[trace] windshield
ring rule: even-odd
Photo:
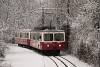
[[[44,34],[44,41],[53,41],[53,34],[49,34],[51,33],[47,34]]]
[[[55,33],[54,36],[54,40],[57,41],[64,41],[64,34],[62,33]]]

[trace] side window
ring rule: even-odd
[[[42,38],[41,39],[41,34],[35,33],[31,33],[30,36],[31,39],[37,40],[41,40]]]
[[[30,33],[30,37],[31,39],[35,39],[35,34],[34,33]]]
[[[22,33],[20,33],[20,39],[22,37]]]
[[[30,33],[30,39],[34,39],[32,37],[32,33]]]
[[[19,37],[16,35],[19,33],[15,33],[15,37]]]
[[[20,33],[17,33],[17,37],[21,36],[20,35]]]
[[[34,36],[35,40],[39,40],[39,36],[38,33],[35,33]]]
[[[22,38],[25,38],[25,33],[22,33]]]
[[[29,33],[25,33],[25,38],[29,38]]]
[[[39,36],[39,40],[42,40],[42,36],[40,34]]]
[[[33,37],[34,41],[36,39],[35,36],[36,36],[34,32]]]
[[[29,38],[29,33],[25,34],[27,35],[27,38]]]
[[[42,35],[39,33],[37,33],[36,36],[36,40],[37,40],[41,41],[42,39]]]
[[[15,37],[19,37],[19,33],[15,33]]]
[[[25,38],[25,33],[20,33],[20,38]]]

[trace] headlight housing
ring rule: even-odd
[[[61,44],[59,44],[59,47],[61,47]]]

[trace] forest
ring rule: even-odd
[[[62,29],[65,30],[66,34],[66,47],[64,51],[69,54],[73,56],[75,56],[81,60],[89,64],[92,64],[93,66],[94,67],[100,67],[100,30],[100,0],[0,0],[0,58],[5,58],[6,51],[8,48],[7,42],[8,43],[14,43],[14,39],[16,31],[19,29],[34,29],[34,27],[39,27],[43,24],[41,22],[43,17],[42,16],[42,8],[44,8],[45,13],[46,13],[44,17],[45,17],[44,22],[45,26],[48,26],[51,21],[52,23],[50,24],[54,26],[58,29]],[[3,61],[0,59],[0,63],[1,62]],[[0,65],[3,67],[7,67]]]

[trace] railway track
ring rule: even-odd
[[[61,56],[59,57],[62,58],[67,61],[75,67],[76,67],[76,65],[72,63],[72,62],[65,58]]]
[[[60,63],[61,62],[62,65],[63,63],[64,67],[76,67],[76,65],[72,63],[72,62],[65,58],[61,56],[51,56],[53,57],[48,57],[49,59],[53,61],[56,66],[57,67],[62,67],[58,65],[60,64],[57,63],[57,59]]]
[[[54,62],[57,67],[59,67],[55,60],[50,57],[47,57],[50,59]]]

